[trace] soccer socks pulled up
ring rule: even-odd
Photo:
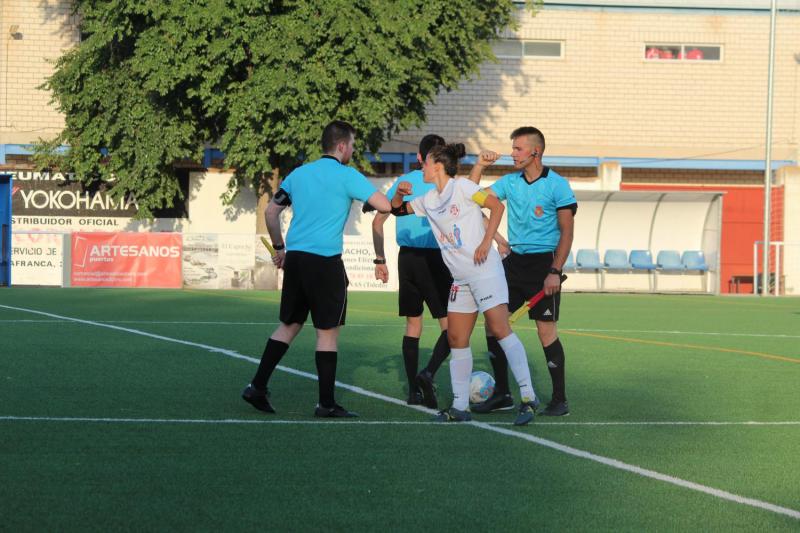
[[[552,402],[562,402],[566,401],[565,388],[565,357],[563,347],[558,337],[553,343],[543,349],[547,362],[548,369],[550,374],[553,388]]]
[[[409,385],[409,393],[417,392],[418,390],[415,380],[417,372],[419,355],[419,338],[407,336],[404,336],[402,342],[402,351],[405,371],[407,376],[407,380]]]
[[[508,374],[508,361],[504,352],[496,337],[492,336],[486,336],[487,348],[490,353],[490,362],[492,366],[495,380],[495,394],[503,395],[509,393]]]
[[[430,359],[425,369],[433,376],[434,376],[443,363],[447,358],[450,353],[450,349],[447,337],[447,330],[443,330],[440,335],[435,345]]]
[[[453,408],[463,411],[468,409],[469,405],[469,396],[470,380],[473,364],[471,349],[467,348],[451,348],[451,354],[452,356],[450,361],[451,383],[453,394]]]
[[[513,331],[510,335],[498,341],[506,355],[507,360],[513,374],[519,386],[521,397],[533,401],[536,397],[534,390],[529,366],[525,349],[521,341]]]
[[[267,386],[269,380],[276,367],[289,348],[289,344],[269,338],[267,342],[258,368],[254,377],[251,382],[252,386],[257,389],[263,391]]]
[[[337,351],[315,351],[315,360],[318,374],[319,388],[319,403],[322,407],[331,408],[335,406],[334,393],[335,380],[337,361]]]

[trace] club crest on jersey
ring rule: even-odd
[[[537,218],[542,217],[544,214],[544,210],[542,206],[538,205],[537,205],[534,210],[534,213]]]
[[[459,211],[460,212],[457,204],[452,204],[450,207],[450,212],[451,216],[456,217],[459,215]]]

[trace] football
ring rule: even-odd
[[[495,380],[491,375],[483,371],[477,371],[472,373],[470,381],[470,403],[480,403],[492,396],[495,386]]]

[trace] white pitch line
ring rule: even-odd
[[[684,331],[676,330],[641,330],[619,329],[572,328],[564,326],[563,329],[569,331],[593,333],[628,333],[651,334],[682,335],[770,338],[800,339],[800,335],[755,333],[721,332]],[[280,322],[252,322],[230,321],[162,321],[140,320],[99,320],[95,323],[104,324],[184,325],[257,326],[276,326]],[[72,320],[62,319],[38,320],[30,319],[0,319],[0,323],[44,323],[69,322]],[[401,322],[387,324],[369,324],[347,323],[344,327],[388,327],[393,328],[406,326]]]
[[[105,320],[103,321],[93,321],[98,324],[131,324],[154,325],[213,325],[228,326],[232,325],[253,326],[277,326],[281,322],[253,322],[199,321],[158,321],[136,320]],[[27,319],[0,319],[0,323],[55,323],[74,322],[74,320],[64,319],[37,320]],[[346,324],[346,327],[393,327],[391,328],[405,327],[404,323],[398,322],[391,324]]]
[[[780,506],[767,502],[742,496],[650,470],[568,446],[532,435],[484,423],[472,421],[469,425],[508,436],[521,439],[553,449],[572,456],[590,460],[607,466],[710,495],[725,500],[765,510],[800,520],[800,511]],[[35,310],[4,305],[0,307],[79,323],[107,328],[165,341],[204,349],[210,352],[223,354],[233,358],[258,363],[259,360],[234,351],[203,344],[157,335],[142,331],[104,323],[85,320]],[[373,398],[425,412],[432,411],[421,406],[407,406],[404,401],[358,387],[336,381],[336,386]],[[313,374],[286,367],[278,366],[282,371],[316,380]]]
[[[116,423],[191,424],[251,424],[260,425],[267,424],[290,425],[294,424],[303,425],[338,425],[342,424],[363,425],[431,425],[439,427],[458,427],[472,424],[445,424],[429,421],[344,420],[327,421],[321,420],[265,420],[243,419],[165,419],[143,418],[87,417],[64,417],[0,415],[0,421],[28,421],[61,422]],[[800,426],[800,421],[788,421],[766,422],[754,421],[734,422],[687,422],[683,421],[669,422],[654,421],[630,422],[565,422],[561,420],[537,423],[537,428],[547,427],[602,426],[780,426],[793,425]],[[513,422],[484,422],[491,426],[511,426]]]

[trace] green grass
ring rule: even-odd
[[[798,300],[688,296],[569,294],[564,299],[560,329],[567,356],[567,383],[572,415],[562,419],[539,419],[523,429],[509,427],[511,412],[475,417],[492,427],[427,425],[425,413],[345,389],[337,389],[338,401],[372,424],[320,423],[312,417],[317,383],[305,377],[277,371],[271,384],[277,416],[262,415],[238,398],[256,365],[199,347],[7,308],[16,307],[107,324],[224,349],[257,359],[277,319],[278,293],[268,292],[177,291],[13,288],[0,291],[0,529],[9,531],[86,530],[471,531],[584,531],[743,530],[798,531],[800,520],[629,472],[490,429],[509,430],[754,500],[800,511],[800,306]],[[405,398],[400,345],[404,329],[393,294],[351,293],[347,325],[340,338],[338,381],[390,397]],[[517,329],[528,350],[538,392],[547,401],[551,383],[531,322],[520,322]],[[296,340],[281,365],[314,373],[314,333],[309,326]],[[476,369],[489,369],[482,333],[472,335]],[[420,346],[425,360],[437,336],[437,325],[428,320]],[[447,364],[437,376],[441,400],[450,397]],[[766,422],[762,425],[675,425],[669,423]],[[185,419],[235,423],[178,423]]]

